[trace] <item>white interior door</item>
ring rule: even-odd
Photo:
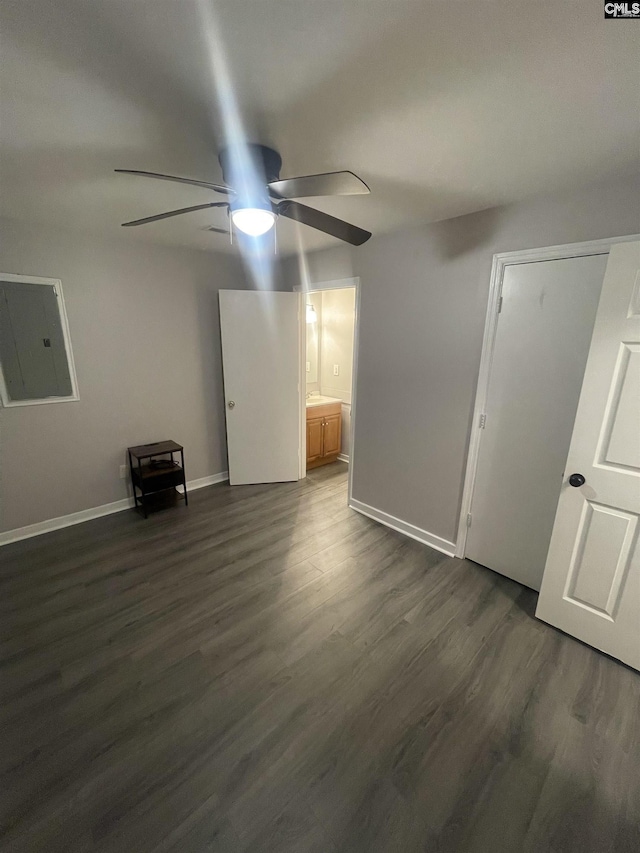
[[[302,475],[300,458],[303,406],[301,390],[302,338],[301,295],[296,293],[220,290],[219,295],[229,472],[231,485],[299,480]]]
[[[505,269],[502,288],[502,308],[498,320],[471,506],[471,522],[464,556],[536,590],[540,588],[558,500],[606,263],[606,254],[509,265]]]
[[[640,670],[640,468],[640,242],[615,244],[610,252],[570,448],[536,615],[566,632]],[[581,486],[579,477],[570,482],[570,477],[577,474],[586,480]]]

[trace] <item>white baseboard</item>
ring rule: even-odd
[[[380,510],[352,498],[348,503],[352,509],[390,528],[422,543],[449,556],[455,556],[456,544],[419,528]]]
[[[205,487],[227,481],[229,477],[228,471],[224,471],[216,474],[210,475],[187,482],[188,491],[193,491]],[[182,487],[178,487],[180,491]]]
[[[0,546],[91,520],[119,512],[130,508],[134,506],[133,498],[129,497],[124,499],[29,525],[0,533]],[[187,482],[188,491],[192,491],[228,480],[228,472],[225,471]]]
[[[343,461],[344,462],[349,463],[349,455],[341,453],[340,453],[337,458],[339,461]]]

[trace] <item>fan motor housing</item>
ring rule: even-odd
[[[263,185],[279,180],[282,163],[281,157],[274,149],[258,144],[248,143],[242,145],[226,147],[219,152],[218,158],[222,170],[224,182],[229,186],[236,188],[242,185],[242,176],[237,174],[237,170],[242,170],[249,165],[260,178]]]

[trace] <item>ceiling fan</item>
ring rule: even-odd
[[[126,227],[140,225],[208,208],[226,208],[234,227],[255,238],[265,234],[273,227],[278,216],[283,216],[316,229],[353,245],[361,245],[371,237],[371,233],[347,222],[293,200],[301,197],[365,194],[370,192],[368,186],[351,171],[341,171],[280,180],[281,157],[274,149],[253,143],[222,149],[218,158],[222,169],[224,185],[186,178],[135,170],[115,169],[116,172],[199,186],[228,196],[228,201],[200,204],[124,223]],[[211,226],[214,231],[224,231]]]

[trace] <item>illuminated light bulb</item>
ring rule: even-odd
[[[275,222],[275,215],[272,211],[259,208],[241,208],[230,211],[233,224],[242,232],[251,236],[256,237],[263,235],[272,228]]]

